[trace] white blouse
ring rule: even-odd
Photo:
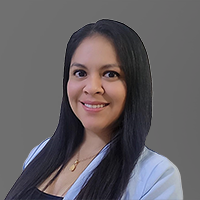
[[[132,173],[127,187],[121,199],[122,200],[183,200],[183,194],[180,174],[179,171],[175,165],[165,157],[160,155],[153,151],[145,147]],[[82,173],[67,192],[63,200],[72,200],[77,196],[86,180],[93,170],[99,164],[108,148],[107,144],[101,151],[93,160]],[[23,170],[35,157],[47,143],[49,141],[49,137],[39,145],[32,150],[27,158],[24,163]]]

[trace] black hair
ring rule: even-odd
[[[67,84],[69,77],[69,69],[72,57],[76,49],[85,38],[98,34],[104,36],[110,40],[115,47],[122,69],[124,73],[127,91],[124,111],[116,122],[113,131],[108,151],[100,163],[92,173],[92,175],[87,181],[75,199],[81,199],[108,200],[121,198],[128,184],[130,176],[145,146],[145,140],[150,128],[152,115],[152,85],[150,67],[146,50],[140,38],[134,30],[122,23],[113,20],[103,19],[94,23],[88,24],[81,28],[72,35],[67,45],[65,57],[63,85],[63,96],[59,121],[56,131],[47,144],[25,169],[8,194],[5,200],[16,199],[27,199],[33,188],[38,186],[57,169],[61,166],[55,177],[49,184],[57,177],[60,172],[66,165],[76,150],[83,140],[84,134],[84,127],[72,111],[68,101],[67,90]]]

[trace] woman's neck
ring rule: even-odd
[[[110,142],[111,139],[110,134],[100,133],[95,133],[89,130],[85,130],[84,137],[84,139],[81,145],[79,150],[82,152],[85,152],[85,154],[88,154],[92,152],[97,152],[103,148],[106,144]]]

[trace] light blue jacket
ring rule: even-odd
[[[145,148],[137,164],[132,173],[129,183],[121,200],[183,200],[183,194],[180,174],[176,166],[170,161],[165,157],[160,155],[145,147]],[[93,169],[99,164],[103,157],[108,147],[109,146],[105,146],[98,155],[88,166],[82,173],[68,191],[63,200],[70,200],[74,199],[81,189],[82,186]],[[46,139],[46,140],[32,150],[29,155],[25,162],[24,161],[23,169],[28,165],[47,143],[50,139]]]

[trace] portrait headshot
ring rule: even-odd
[[[190,53],[198,34],[188,30],[183,19],[178,18],[177,11],[194,8],[195,4],[189,7],[185,4],[171,8],[172,3],[165,3],[165,8],[155,0],[145,12],[150,14],[155,11],[146,21],[147,14],[140,21],[139,16],[144,4],[127,1],[123,3],[119,2],[115,4],[117,12],[109,13],[112,3],[98,3],[100,11],[93,11],[81,19],[82,14],[91,11],[84,3],[80,3],[81,9],[75,9],[77,2],[64,2],[57,5],[51,1],[48,9],[45,3],[32,2],[28,2],[23,5],[15,3],[15,10],[22,11],[17,13],[13,23],[10,17],[3,28],[5,37],[2,43],[4,47],[1,51],[1,64],[6,75],[11,74],[9,79],[2,77],[3,85],[8,87],[1,103],[5,102],[5,121],[1,128],[6,132],[2,139],[2,154],[3,161],[2,176],[3,199],[8,200],[63,200],[83,199],[94,200],[182,200],[190,197],[195,198],[196,192],[192,193],[189,187],[185,188],[185,178],[188,173],[184,164],[190,159],[186,153],[190,143],[190,138],[186,139],[186,132],[189,126],[196,127],[195,111],[192,120],[183,115],[183,102],[189,101],[185,112],[189,113],[197,103],[189,98],[182,98],[187,92],[192,96],[183,79],[192,80],[189,69],[182,63],[188,63],[196,54]],[[119,11],[126,13],[125,9],[130,9],[131,4],[136,13],[128,13],[125,18],[119,15]],[[191,81],[187,84],[193,85],[197,100],[199,91],[195,88],[198,84]],[[173,17],[169,20],[166,15],[170,8]],[[14,4],[8,3],[3,5],[7,10]],[[171,23],[175,15],[178,22]],[[196,132],[191,129],[191,134],[187,133],[188,137]],[[190,66],[193,68],[194,58]],[[97,4],[91,3],[92,8]],[[193,15],[190,19],[197,19]],[[99,12],[105,8],[104,13]],[[153,9],[156,4],[158,9]],[[148,24],[152,21],[153,25]]]

